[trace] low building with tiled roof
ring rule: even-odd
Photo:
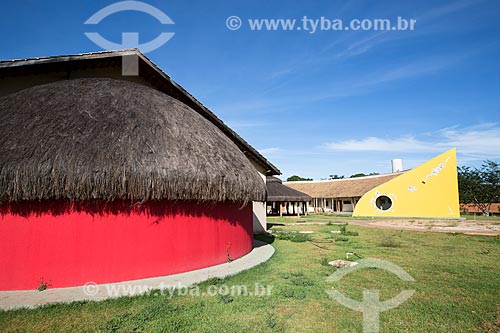
[[[343,179],[312,181],[300,181],[284,182],[283,185],[307,194],[313,198],[309,203],[310,210],[317,212],[353,212],[355,206],[360,198],[366,193],[372,189],[404,173],[405,172],[395,172],[395,173]]]

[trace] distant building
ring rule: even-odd
[[[469,214],[483,214],[483,212],[477,207],[471,204],[460,204],[460,210],[462,213]],[[488,212],[490,216],[491,215],[500,215],[500,203],[492,203]]]
[[[460,217],[456,153],[456,148],[450,150],[376,187],[365,193],[358,203],[352,216],[402,217],[435,218],[455,219]]]
[[[342,179],[314,181],[305,181],[285,182],[284,185],[307,194],[312,198],[308,204],[309,212],[352,213],[357,203],[362,196],[370,190],[402,174],[402,171],[397,173]]]
[[[287,182],[285,185],[305,193],[311,196],[310,210],[317,212],[327,212],[350,213],[354,216],[401,217],[443,218],[452,219],[461,217],[458,200],[458,188],[456,154],[456,149],[452,149],[412,169],[404,172],[396,172],[391,174],[345,179],[322,181],[315,181]],[[401,162],[393,159],[393,166],[397,170],[401,169]]]
[[[304,193],[283,185],[281,180],[276,177],[268,176],[266,181],[267,193],[267,200],[266,207],[267,215],[283,216],[284,215],[303,215],[308,213],[308,203],[312,198],[308,195]]]

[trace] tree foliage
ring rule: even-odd
[[[379,175],[379,173],[373,172],[371,173],[368,174],[368,175],[364,173],[357,173],[350,176],[349,178],[353,178],[362,177],[375,175]]]
[[[465,166],[458,168],[458,177],[460,202],[466,204],[471,204],[478,209],[485,215],[489,215],[491,204],[493,203],[500,202],[500,165],[495,162],[487,160],[482,165],[480,168],[472,168]]]
[[[339,179],[343,179],[346,177],[342,175],[343,176],[340,176],[336,174],[332,174],[331,176],[330,174],[328,179],[330,180]]]
[[[353,178],[364,177],[367,175],[363,173],[357,173],[352,175],[348,178]]]
[[[292,176],[287,178],[287,181],[311,181],[314,179],[310,178],[305,178],[295,175]]]

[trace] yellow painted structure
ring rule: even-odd
[[[460,218],[459,206],[456,149],[452,149],[423,164],[371,190],[362,196],[355,208],[352,216],[371,216],[449,218]]]

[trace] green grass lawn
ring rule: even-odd
[[[52,305],[32,310],[0,311],[0,332],[256,332],[362,332],[362,314],[344,307],[328,297],[326,290],[334,288],[351,298],[361,300],[363,289],[379,289],[382,300],[390,299],[406,289],[416,289],[414,296],[399,307],[381,314],[380,332],[500,332],[500,238],[496,237],[386,230],[348,226],[347,231],[358,232],[359,236],[332,235],[331,230],[339,230],[340,226],[330,225],[276,227],[272,228],[278,237],[272,242],[277,252],[269,261],[250,270],[222,280],[211,280],[200,285],[201,291],[215,284],[229,286],[246,285],[251,292],[256,284],[272,287],[270,296],[176,296],[170,299],[166,296],[148,296],[128,297],[100,302],[79,302],[66,305]],[[351,273],[339,282],[327,282],[326,278],[336,270],[326,264],[333,259],[343,259],[347,251],[355,252],[365,258],[383,259],[400,266],[415,278],[416,282],[402,282],[394,275],[379,269],[365,269]],[[313,230],[314,234],[306,236],[296,236],[292,230]]]
[[[267,222],[284,223],[307,222],[319,222],[330,221],[334,222],[337,220],[352,220],[361,219],[363,220],[367,218],[362,218],[354,217],[346,215],[321,214],[320,214],[309,214],[311,215],[296,217],[298,216],[278,217],[267,217]]]
[[[479,214],[475,215],[471,214],[461,214],[461,217],[466,219],[469,220],[476,220],[487,221],[500,222],[500,216],[484,216]]]
[[[278,217],[267,217],[268,222],[273,223],[284,223],[317,222],[333,222],[331,223],[340,222],[354,220],[379,220],[398,219],[400,218],[382,217],[354,217],[346,215],[322,214],[309,214],[311,215],[296,217],[298,216]],[[461,214],[461,218],[467,220],[489,221],[494,223],[496,222],[500,222],[500,216],[489,216],[466,214]],[[417,218],[411,218],[411,220],[431,220],[433,219]]]

